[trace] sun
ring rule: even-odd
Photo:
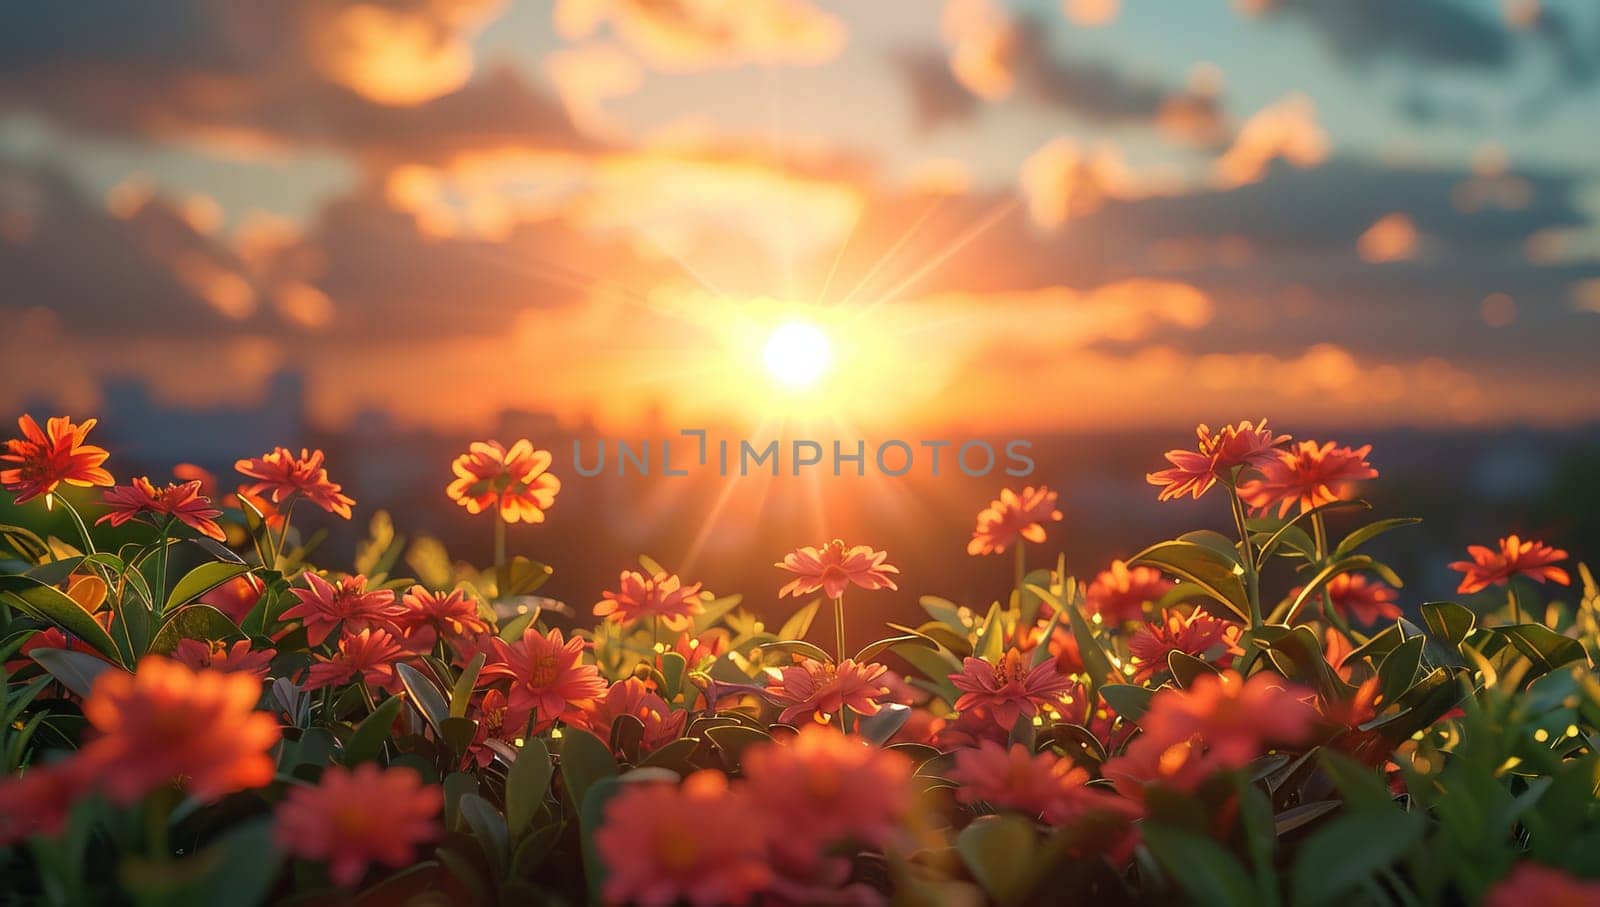
[[[815,386],[826,372],[831,359],[831,344],[826,334],[815,324],[802,321],[793,321],[782,324],[772,331],[763,349],[763,359],[768,372],[778,384],[793,390],[803,390]]]

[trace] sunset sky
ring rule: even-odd
[[[563,0],[522,4],[487,0],[82,1],[0,5],[0,404],[95,412],[107,377],[138,379],[169,406],[251,405],[280,369],[304,374],[313,418],[330,428],[372,409],[403,425],[470,432],[512,407],[620,431],[642,422],[756,424],[776,413],[830,419],[879,434],[925,426],[995,432],[1162,426],[1272,414],[1335,425],[1580,424],[1600,417],[1600,10],[1589,0],[948,0]],[[822,383],[804,392],[775,385],[761,358],[770,331],[796,319],[821,327],[833,346]]]

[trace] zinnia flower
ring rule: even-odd
[[[1544,907],[1590,907],[1600,903],[1600,881],[1582,880],[1560,870],[1528,861],[1518,863],[1506,877],[1489,889],[1483,902],[1484,907],[1524,907],[1529,904]]]
[[[1354,618],[1357,623],[1363,626],[1370,626],[1381,620],[1391,620],[1403,614],[1397,603],[1397,592],[1385,583],[1359,574],[1341,573],[1332,578],[1312,598],[1319,603],[1325,593],[1337,612],[1347,618]],[[1300,594],[1301,588],[1297,587],[1290,592],[1291,600]]]
[[[498,507],[500,517],[507,523],[525,522],[534,523],[543,522],[561,487],[560,479],[547,472],[553,458],[549,451],[535,449],[527,439],[520,439],[507,451],[498,441],[478,441],[471,444],[468,452],[453,460],[452,469],[456,477],[447,487],[448,496],[473,514],[478,514],[493,506]]]
[[[485,691],[480,701],[474,706],[472,717],[478,722],[474,738],[468,749],[468,755],[480,768],[489,766],[496,752],[486,744],[490,740],[496,740],[513,747],[528,729],[529,709],[515,710],[510,708],[504,693],[496,689]]]
[[[1118,624],[1144,619],[1144,605],[1158,601],[1175,587],[1157,568],[1146,566],[1129,567],[1124,561],[1114,560],[1108,569],[1100,572],[1085,590],[1085,605],[1089,613],[1101,615],[1102,619],[1111,624]]]
[[[604,902],[616,904],[630,903],[658,907],[684,902],[700,907],[747,903],[774,880],[766,859],[768,816],[757,810],[743,791],[730,790],[728,780],[720,771],[706,770],[691,774],[679,785],[645,782],[626,784],[605,804],[603,825],[594,833],[595,845],[607,869],[603,890]]]
[[[977,747],[957,750],[949,778],[961,785],[956,798],[963,803],[986,803],[995,808],[1016,810],[1052,825],[1064,824],[1090,812],[1104,812],[1130,817],[1138,812],[1137,807],[1126,799],[1085,786],[1091,777],[1087,770],[1048,751],[1035,754],[1022,744],[1014,744],[1008,749],[992,741],[984,740]]]
[[[741,766],[755,802],[765,813],[784,823],[772,844],[793,866],[811,866],[832,846],[847,843],[883,848],[896,839],[914,798],[909,782],[913,765],[902,753],[873,746],[823,725],[808,724],[788,743],[757,744],[744,752]]]
[[[1554,548],[1541,541],[1529,540],[1523,541],[1515,534],[1498,540],[1499,550],[1495,551],[1483,546],[1473,545],[1467,549],[1472,561],[1460,561],[1450,564],[1451,569],[1463,572],[1464,576],[1457,591],[1462,594],[1471,594],[1482,590],[1491,585],[1506,585],[1513,576],[1525,575],[1539,582],[1549,581],[1562,585],[1570,585],[1570,576],[1565,570],[1552,565],[1567,558],[1569,554],[1564,550]]]
[[[348,887],[360,881],[371,863],[392,867],[403,867],[413,862],[416,847],[436,837],[439,831],[436,818],[444,801],[439,787],[424,784],[418,771],[407,767],[383,769],[368,761],[350,769],[335,765],[325,768],[316,787],[291,786],[275,811],[274,837],[279,847],[291,855],[326,862],[333,882]]]
[[[1202,656],[1214,647],[1235,648],[1241,634],[1241,627],[1219,619],[1196,607],[1187,616],[1175,611],[1164,611],[1161,620],[1141,626],[1129,642],[1130,653],[1138,661],[1135,679],[1142,681],[1168,669],[1170,654],[1174,651],[1197,657]],[[1218,666],[1225,667],[1232,663],[1232,655],[1226,652],[1214,661]]]
[[[642,723],[644,731],[639,748],[640,754],[649,753],[682,736],[689,713],[675,710],[637,677],[628,677],[612,686],[586,709],[579,724],[592,732],[603,741],[610,742],[613,726],[617,719],[625,715],[635,717]]]
[[[1147,482],[1162,488],[1157,499],[1164,501],[1188,494],[1197,499],[1210,489],[1218,479],[1229,477],[1234,469],[1240,467],[1259,466],[1276,458],[1278,446],[1290,440],[1288,435],[1273,435],[1263,418],[1259,424],[1246,421],[1224,427],[1214,436],[1206,424],[1197,426],[1197,448],[1193,451],[1177,449],[1169,451],[1164,456],[1173,466],[1147,475]]]
[[[276,654],[271,648],[253,652],[249,640],[238,640],[230,644],[222,640],[210,641],[185,638],[180,640],[171,657],[195,671],[207,669],[228,673],[243,673],[254,677],[259,681],[265,681],[269,674],[271,661]]]
[[[1033,487],[1023,488],[1020,494],[1009,489],[1003,489],[999,497],[978,514],[976,527],[967,548],[969,555],[985,555],[1003,552],[1020,539],[1041,544],[1046,538],[1044,522],[1061,521],[1062,513],[1056,506],[1059,494],[1045,486]]]
[[[663,571],[647,577],[636,571],[621,571],[618,591],[603,591],[601,602],[594,605],[593,614],[626,624],[648,618],[657,618],[669,631],[680,632],[690,627],[693,618],[704,610],[699,594],[701,584],[683,585],[678,576]]]
[[[392,621],[404,637],[407,647],[414,651],[424,652],[432,648],[436,639],[455,640],[476,636],[490,632],[490,624],[479,612],[477,603],[462,590],[455,590],[448,593],[435,592],[419,584],[411,587],[401,599],[401,607]]]
[[[211,500],[200,493],[201,482],[190,481],[180,484],[170,483],[159,489],[145,476],[131,480],[130,486],[117,486],[104,493],[104,500],[111,510],[96,521],[97,525],[108,521],[114,526],[120,526],[132,519],[147,516],[174,518],[201,534],[218,541],[226,541],[227,535],[215,520],[223,513],[213,506]]]
[[[403,612],[390,589],[366,590],[366,577],[357,575],[343,578],[333,583],[310,571],[304,574],[308,588],[288,590],[301,602],[280,614],[282,620],[303,619],[309,643],[314,646],[322,644],[335,628],[343,624],[346,633],[375,628],[395,629],[394,622]]]
[[[899,568],[886,562],[887,554],[864,545],[847,548],[843,541],[835,539],[820,547],[799,547],[775,565],[797,575],[795,579],[780,589],[779,596],[799,596],[822,590],[828,598],[839,599],[850,583],[868,590],[899,588],[888,574],[899,574]]]
[[[1013,648],[1005,654],[997,666],[973,656],[963,659],[963,672],[949,675],[953,684],[964,692],[954,705],[957,710],[977,709],[985,712],[1001,727],[1010,729],[1021,715],[1031,718],[1038,714],[1038,705],[1060,699],[1062,695],[1078,686],[1073,680],[1057,672],[1054,660],[1046,659],[1031,667],[1027,657]]]
[[[92,779],[88,775],[91,766],[82,759],[69,758],[60,762],[26,767],[20,776],[0,775],[0,847],[7,847],[34,835],[57,836],[65,829],[72,807],[88,790]]]
[[[236,624],[242,624],[244,619],[258,603],[264,591],[264,584],[253,574],[247,573],[236,577],[208,592],[199,599],[200,603],[207,604],[217,609]]]
[[[861,716],[876,715],[881,709],[880,703],[890,695],[891,689],[881,681],[888,669],[882,664],[859,664],[848,658],[836,665],[806,659],[780,669],[767,669],[773,678],[767,687],[767,694],[788,704],[778,719],[785,724],[799,720],[810,720],[824,725],[845,706]]]
[[[543,636],[530,626],[517,643],[508,643],[496,637],[490,640],[500,660],[499,664],[486,666],[485,671],[491,675],[509,675],[512,679],[509,700],[512,709],[533,710],[542,726],[560,719],[581,723],[584,709],[591,707],[595,699],[606,692],[607,685],[595,666],[581,663],[584,641],[578,636],[566,641],[558,628]]]
[[[341,485],[331,482],[323,465],[324,455],[321,450],[302,450],[298,459],[288,448],[278,447],[261,457],[237,460],[235,467],[238,472],[257,481],[240,489],[242,495],[265,495],[273,504],[280,504],[298,492],[325,511],[350,520],[355,500],[342,493]]]
[[[52,496],[61,483],[82,487],[114,485],[114,479],[102,465],[109,455],[105,449],[85,443],[86,436],[98,420],[91,418],[76,426],[68,417],[53,417],[47,420],[47,427],[43,431],[30,415],[22,415],[17,422],[24,437],[7,441],[0,460],[18,465],[0,470],[0,486],[15,493],[15,503],[20,505],[40,495],[46,495],[47,504],[52,502]]]
[[[309,667],[304,689],[311,690],[350,683],[358,678],[371,688],[397,693],[401,687],[394,665],[407,654],[387,629],[362,629],[356,633],[346,631],[339,639],[336,652],[332,656],[316,655],[316,662]]]
[[[261,683],[251,675],[210,670],[194,671],[180,663],[156,655],[141,659],[134,674],[109,669],[98,676],[83,706],[84,715],[98,735],[80,752],[94,767],[99,785],[115,803],[128,805],[158,787],[178,781],[196,800],[211,801],[233,791],[267,785],[273,778],[276,763],[270,752],[280,738],[278,725],[269,714],[254,710],[261,694]]]
[[[1238,491],[1242,500],[1254,509],[1264,512],[1277,505],[1280,519],[1297,503],[1302,513],[1345,498],[1354,482],[1375,478],[1380,474],[1365,460],[1371,450],[1371,444],[1359,448],[1337,447],[1331,442],[1302,441],[1285,451],[1276,451],[1276,457],[1259,465],[1260,478],[1240,483]]]

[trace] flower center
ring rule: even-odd
[[[697,843],[687,829],[663,827],[656,837],[656,857],[661,867],[671,873],[683,873],[695,867],[697,863],[698,851]]]
[[[531,659],[530,685],[537,688],[547,687],[553,684],[558,674],[558,662],[556,657],[552,655],[543,655]]]

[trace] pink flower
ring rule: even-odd
[[[316,662],[309,668],[305,686],[305,690],[313,690],[328,686],[339,686],[360,680],[372,689],[398,693],[402,686],[395,672],[395,664],[407,654],[387,629],[362,629],[359,633],[345,632],[338,641],[337,651],[332,656],[316,655]]]
[[[1054,660],[1048,659],[1030,667],[1028,658],[1016,650],[1009,650],[997,666],[972,656],[963,659],[963,672],[948,676],[956,687],[964,692],[955,705],[957,710],[977,709],[987,713],[1001,728],[1010,729],[1020,716],[1035,717],[1040,704],[1061,699],[1063,694],[1076,688],[1075,681],[1057,672]]]
[[[1090,614],[1100,614],[1107,623],[1118,624],[1144,619],[1144,605],[1158,601],[1174,588],[1175,583],[1165,578],[1158,569],[1147,566],[1129,567],[1124,561],[1114,560],[1108,569],[1099,573],[1085,591],[1085,605]]]
[[[401,599],[401,606],[393,620],[410,651],[423,652],[430,650],[437,639],[458,640],[490,632],[490,624],[480,615],[477,603],[460,589],[446,593],[432,591],[419,584],[411,587]]]
[[[351,518],[354,500],[343,493],[340,485],[331,481],[323,464],[325,454],[320,450],[310,451],[303,448],[298,458],[288,448],[279,447],[259,457],[238,460],[235,465],[238,472],[257,481],[241,488],[241,496],[269,496],[272,503],[279,504],[296,494],[301,494],[321,509],[347,519]]]
[[[1164,501],[1189,494],[1197,500],[1220,479],[1230,477],[1234,468],[1258,466],[1276,459],[1278,447],[1290,440],[1288,435],[1273,435],[1263,418],[1259,424],[1246,421],[1224,427],[1214,435],[1206,424],[1197,426],[1197,450],[1191,451],[1178,449],[1169,451],[1164,456],[1173,466],[1147,475],[1148,483],[1162,487],[1158,499]]]
[[[360,881],[371,863],[397,868],[413,862],[417,846],[438,836],[439,830],[436,818],[444,801],[439,787],[424,784],[418,772],[406,766],[383,770],[369,761],[349,770],[335,764],[324,769],[317,787],[291,786],[275,812],[274,838],[281,849],[295,856],[326,862],[334,883],[349,887]]]
[[[343,624],[346,633],[375,628],[395,629],[394,620],[403,614],[392,591],[385,589],[366,591],[367,579],[363,576],[350,576],[331,583],[315,573],[309,571],[304,574],[308,589],[289,589],[300,602],[279,615],[282,620],[303,619],[309,643],[314,646],[322,644],[335,628]]]
[[[637,677],[629,677],[614,684],[586,710],[579,725],[589,730],[603,741],[609,742],[614,724],[621,716],[628,715],[638,719],[644,727],[640,748],[640,754],[649,753],[682,736],[689,713],[675,710]]]
[[[700,583],[684,586],[678,576],[663,571],[647,577],[637,571],[621,571],[618,591],[603,591],[601,602],[594,605],[593,614],[626,624],[646,619],[658,619],[665,628],[674,633],[689,629],[693,618],[704,611],[699,595]]]
[[[171,483],[159,488],[153,485],[147,477],[132,479],[130,485],[113,487],[103,494],[110,511],[96,520],[96,525],[106,522],[118,527],[137,517],[149,517],[159,526],[168,518],[175,519],[199,533],[218,541],[226,541],[227,535],[215,521],[223,512],[214,507],[210,499],[200,493],[201,482],[197,480],[179,484]]]
[[[1122,798],[1085,785],[1091,779],[1088,771],[1050,752],[1033,753],[1019,742],[1007,749],[992,741],[981,741],[977,747],[957,750],[950,778],[962,786],[956,796],[963,803],[986,803],[996,808],[1016,810],[1054,825],[1067,823],[1086,813],[1099,812],[1131,817],[1138,812],[1137,806]]]
[[[174,659],[196,671],[207,668],[226,673],[244,673],[253,676],[258,680],[265,681],[269,675],[270,664],[276,653],[272,648],[253,652],[249,640],[237,640],[230,645],[224,641],[208,641],[185,638],[180,640],[172,655]]]
[[[584,641],[577,637],[566,641],[559,629],[553,629],[545,636],[540,636],[536,629],[529,627],[517,643],[508,643],[498,638],[490,639],[500,663],[484,667],[484,674],[510,676],[512,680],[509,701],[512,709],[533,711],[541,725],[559,719],[575,723],[582,723],[584,709],[591,707],[595,699],[607,692],[607,685],[595,666],[581,663]]]
[[[807,724],[790,743],[757,744],[744,752],[742,767],[756,805],[783,825],[772,846],[790,866],[812,866],[833,845],[848,843],[883,848],[899,838],[902,822],[912,806],[911,761],[899,752],[875,747],[823,725]]]
[[[862,545],[847,548],[841,540],[835,539],[820,548],[800,547],[775,565],[797,575],[795,579],[780,590],[779,597],[805,595],[821,589],[828,598],[839,599],[850,584],[869,590],[898,588],[888,574],[899,574],[898,568],[885,562],[887,554]]]
[[[1320,444],[1303,440],[1287,451],[1276,451],[1276,457],[1259,465],[1261,478],[1239,483],[1240,498],[1257,511],[1266,511],[1277,505],[1279,518],[1286,516],[1291,507],[1297,504],[1302,513],[1345,498],[1356,481],[1377,478],[1378,472],[1365,460],[1371,450],[1370,444],[1359,448],[1337,447],[1331,442]]]
[[[1225,650],[1214,662],[1226,668],[1233,656],[1227,652],[1235,647],[1242,631],[1239,626],[1218,619],[1197,607],[1186,616],[1176,611],[1164,611],[1160,621],[1149,623],[1139,628],[1129,643],[1130,653],[1139,662],[1134,678],[1142,681],[1169,669],[1169,655],[1175,651],[1200,658],[1216,646]]]
[[[1043,543],[1047,537],[1043,523],[1062,520],[1062,513],[1056,506],[1059,494],[1045,486],[1034,487],[1030,486],[1019,493],[1006,489],[978,515],[976,527],[967,549],[969,555],[985,555],[1003,552],[1020,539],[1035,543]]]
[[[529,709],[515,710],[510,708],[504,694],[498,690],[491,689],[485,692],[480,701],[474,706],[472,716],[477,723],[474,739],[468,749],[468,755],[480,768],[488,766],[493,761],[494,751],[486,744],[490,739],[497,740],[511,746],[528,731]]]
[[[805,659],[800,663],[768,671],[772,678],[767,687],[768,695],[789,704],[778,719],[785,724],[799,720],[809,720],[826,725],[844,706],[859,715],[876,715],[881,709],[880,702],[889,696],[891,691],[881,680],[889,669],[881,664],[859,664],[848,658],[836,665]]]
[[[745,904],[774,880],[766,859],[769,817],[758,810],[743,791],[730,790],[727,778],[719,771],[705,770],[690,775],[679,785],[644,782],[627,784],[605,805],[603,825],[594,833],[595,845],[607,869],[603,892],[606,903],[633,903],[654,907],[686,902],[693,905]]]
[[[1457,591],[1462,594],[1472,594],[1493,585],[1506,585],[1513,576],[1525,575],[1539,582],[1548,580],[1561,585],[1570,585],[1570,577],[1566,571],[1552,565],[1569,557],[1567,552],[1534,540],[1524,541],[1514,534],[1499,540],[1497,551],[1481,546],[1469,546],[1470,561],[1460,561],[1450,564],[1450,568],[1465,573]]]

